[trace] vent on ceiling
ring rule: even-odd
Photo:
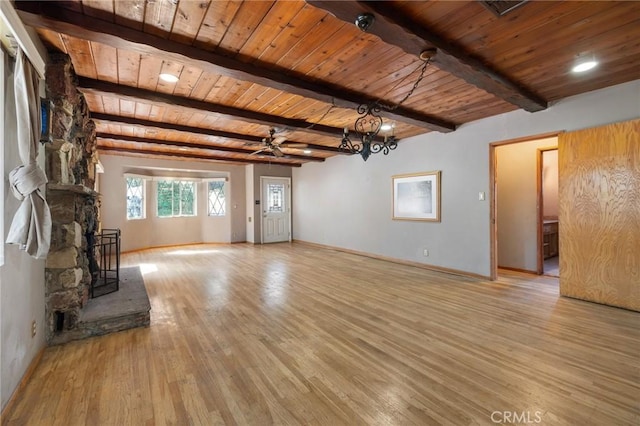
[[[485,7],[499,17],[504,15],[512,11],[527,2],[528,0],[509,1],[503,0],[498,0],[492,1],[488,0],[479,2],[485,6]]]

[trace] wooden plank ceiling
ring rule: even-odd
[[[522,108],[533,113],[562,98],[640,78],[640,2],[527,2],[501,17],[476,1],[396,1],[374,2],[303,0],[274,1],[168,0],[80,0],[15,3],[22,21],[35,28],[49,49],[70,55],[98,131],[100,151],[125,155],[146,155],[245,163],[264,162],[294,166],[347,153],[337,150],[344,126],[353,129],[358,104],[380,101],[383,105],[396,106],[412,89],[422,69],[421,51],[436,48],[436,53],[415,91],[398,107],[382,113],[386,122],[393,124],[395,137],[403,138],[432,131],[451,132],[464,123]],[[594,71],[579,76],[570,70],[578,55],[593,54],[600,63]],[[279,158],[267,152],[256,154],[273,128],[275,141],[285,156]],[[366,33],[353,25],[357,14],[370,12],[376,19]],[[180,78],[171,84],[159,77],[164,72]]]

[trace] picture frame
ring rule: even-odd
[[[440,222],[441,202],[441,171],[430,171],[418,173],[396,175],[392,176],[393,220],[402,220],[423,221]]]
[[[44,144],[45,143],[51,143],[52,141],[51,131],[52,123],[52,114],[51,101],[45,98],[41,98],[40,101],[41,125],[40,134],[40,142]]]

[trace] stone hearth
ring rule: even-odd
[[[140,269],[136,267],[131,267],[120,270],[120,290],[94,299],[89,299],[81,311],[77,322],[73,328],[54,335],[50,344],[57,344],[90,337],[97,336],[141,326],[148,326],[150,322],[150,304]]]

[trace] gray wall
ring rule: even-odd
[[[496,148],[497,166],[496,180],[497,186],[497,241],[498,251],[497,258],[498,266],[524,270],[536,273],[537,269],[537,227],[538,221],[537,200],[537,164],[538,148],[557,147],[557,137],[500,146]]]
[[[246,166],[247,192],[247,241],[255,243],[261,243],[261,205],[255,204],[256,200],[261,200],[262,196],[261,191],[261,177],[277,177],[292,178],[292,168],[288,166],[265,164],[253,164]]]
[[[4,263],[0,268],[0,375],[0,397],[2,409],[4,409],[33,359],[45,345],[44,321],[45,317],[44,286],[44,260],[34,260],[14,245],[4,245]],[[4,150],[3,197],[4,205],[3,212],[4,230],[2,237],[4,242],[13,217],[20,204],[9,191],[8,174],[11,170],[20,164],[16,139],[16,124],[12,74],[9,75],[13,65],[5,64],[6,68],[4,114],[0,110],[0,117],[4,117],[3,152]],[[40,149],[39,164],[44,168],[44,150]],[[36,320],[36,336],[31,336],[31,323]]]
[[[100,177],[101,209],[102,228],[118,228],[122,230],[122,250],[127,251],[150,247],[193,243],[238,242],[246,242],[246,229],[244,225],[245,211],[245,173],[244,166],[197,162],[102,155],[100,159],[105,171]],[[212,217],[207,215],[207,183],[198,183],[197,204],[198,215],[194,217],[160,218],[156,217],[156,182],[150,180],[146,181],[146,219],[126,220],[126,194],[125,173],[153,174],[160,176],[183,177],[187,178],[228,177],[226,188],[227,206],[227,215],[223,217]]]
[[[531,113],[520,110],[466,124],[450,134],[434,132],[406,139],[389,156],[373,155],[366,163],[358,156],[337,156],[319,164],[308,163],[293,171],[293,215],[295,239],[469,272],[486,276],[490,274],[489,143],[561,130],[572,130],[640,117],[640,80],[629,83],[563,100],[544,111]],[[427,171],[442,170],[442,223],[398,221],[391,220],[391,175]],[[487,193],[487,201],[478,201],[479,191]],[[425,248],[429,250],[429,257],[422,256]]]

